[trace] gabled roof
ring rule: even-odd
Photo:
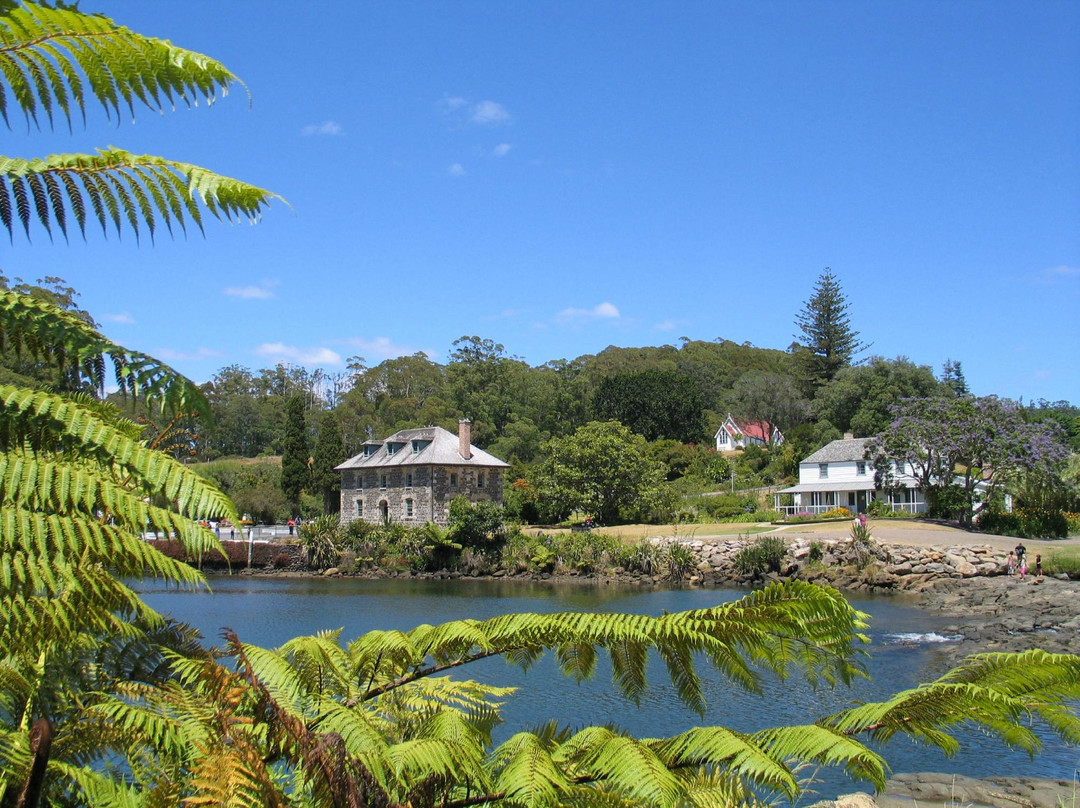
[[[733,438],[737,438],[740,434],[767,443],[771,443],[771,436],[768,432],[768,427],[766,423],[758,421],[740,421],[729,414],[727,418],[718,431],[724,430]]]
[[[822,463],[865,460],[865,447],[871,438],[853,438],[849,439],[834,440],[801,461],[803,463]]]
[[[508,464],[488,453],[470,445],[471,458],[466,459],[460,454],[458,436],[438,426],[431,426],[421,428],[401,430],[381,440],[366,440],[363,446],[372,448],[371,455],[359,454],[337,466],[334,470],[346,470],[364,468],[428,465],[474,466],[488,468],[507,468]],[[388,453],[387,444],[402,444],[400,448],[392,454]],[[419,452],[413,452],[412,441],[420,442]]]
[[[748,437],[757,439],[767,443],[770,442],[771,437],[768,432],[767,424],[763,422],[736,422],[742,433]]]

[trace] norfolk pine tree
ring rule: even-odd
[[[795,335],[799,346],[796,356],[809,394],[825,383],[832,380],[841,369],[849,365],[853,356],[870,346],[859,340],[859,333],[852,328],[848,312],[849,306],[838,281],[830,268],[826,268],[819,277],[813,291],[795,320],[802,336]]]

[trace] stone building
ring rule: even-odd
[[[362,452],[336,467],[341,474],[341,519],[343,523],[358,519],[374,523],[389,521],[418,526],[430,521],[442,526],[447,525],[450,502],[463,494],[472,502],[487,501],[502,506],[504,472],[508,464],[470,444],[472,427],[468,420],[461,420],[458,435],[436,426],[402,430],[382,440],[370,440],[362,444]]]

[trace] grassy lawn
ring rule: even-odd
[[[1043,569],[1045,574],[1055,574],[1064,572],[1075,578],[1080,576],[1080,548],[1074,547],[1064,547],[1059,549],[1053,549],[1043,552]]]
[[[692,539],[697,537],[750,535],[773,530],[774,526],[749,523],[702,523],[698,524],[658,525],[635,524],[594,528],[594,532],[617,537],[623,541],[632,541],[655,537],[668,537],[676,535],[682,538]],[[569,533],[569,529],[550,530],[544,529],[545,535],[556,533]],[[536,535],[538,528],[526,528],[522,531],[529,535]]]

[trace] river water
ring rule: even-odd
[[[210,644],[218,641],[222,627],[233,628],[243,641],[272,648],[296,636],[342,627],[343,642],[374,629],[409,629],[417,625],[466,618],[483,619],[508,612],[617,611],[655,615],[710,606],[739,598],[746,590],[727,588],[644,590],[636,587],[508,581],[372,581],[343,578],[243,577],[211,577],[212,593],[180,591],[143,582],[138,587],[148,605],[198,628]],[[456,671],[456,676],[520,688],[504,707],[505,723],[495,737],[497,742],[516,730],[552,719],[573,726],[613,723],[636,735],[650,737],[675,734],[691,726],[721,724],[744,732],[781,724],[806,723],[859,701],[877,700],[937,677],[945,668],[938,652],[946,638],[938,632],[944,619],[922,612],[902,597],[850,597],[856,607],[871,615],[869,681],[860,681],[852,688],[812,689],[795,676],[783,682],[766,678],[764,695],[747,694],[712,672],[703,660],[699,667],[709,705],[704,719],[682,706],[659,660],[650,663],[650,692],[639,708],[614,693],[604,655],[599,655],[596,677],[580,684],[562,677],[549,656],[525,673],[499,659],[486,660]],[[938,751],[898,738],[880,750],[895,772],[938,771],[978,776],[1009,775],[1073,779],[1080,753],[1048,736],[1042,753],[1033,759],[975,731],[965,731],[962,752],[948,760]],[[842,772],[822,772],[802,803],[869,786],[850,782]]]

